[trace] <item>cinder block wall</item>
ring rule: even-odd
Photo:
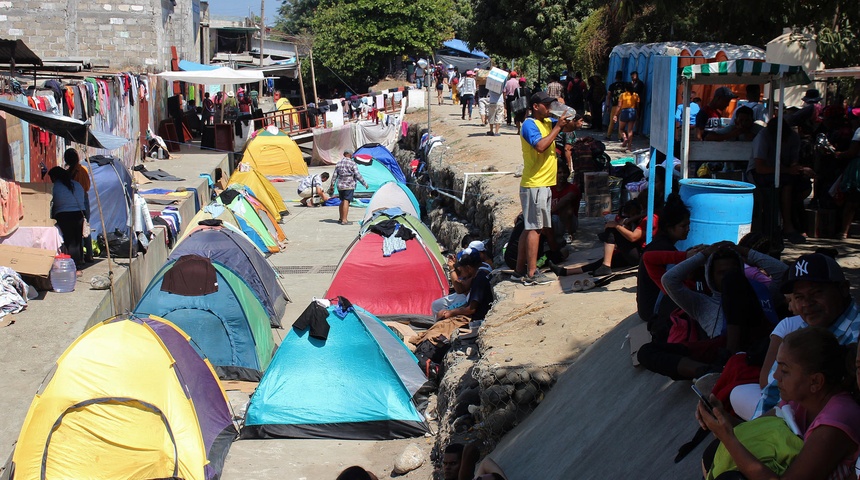
[[[43,58],[66,57],[86,57],[106,60],[112,70],[153,71],[169,70],[171,55],[170,46],[176,46],[181,59],[194,60],[198,58],[198,26],[195,22],[195,12],[199,12],[199,0],[177,0],[175,7],[170,0],[1,0],[0,5],[0,38],[21,39],[38,55]]]

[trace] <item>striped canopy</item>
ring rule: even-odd
[[[697,84],[728,84],[751,83],[763,83],[785,77],[785,86],[804,85],[810,83],[810,79],[801,66],[794,66],[746,60],[730,60],[728,61],[691,65],[682,68],[681,75],[684,79],[690,80]]]

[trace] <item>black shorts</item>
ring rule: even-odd
[[[348,190],[339,190],[338,195],[338,196],[341,201],[345,201],[349,202],[353,201],[355,189],[350,189]]]

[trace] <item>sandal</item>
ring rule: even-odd
[[[574,292],[578,292],[583,290],[583,281],[580,279],[576,279],[573,283],[571,287],[571,291]]]
[[[586,278],[582,280],[582,290],[585,291],[593,289],[596,286],[594,281],[590,279]]]

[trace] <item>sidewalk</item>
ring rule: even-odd
[[[27,411],[35,393],[62,353],[87,327],[131,308],[152,277],[164,263],[168,254],[162,232],[151,243],[149,251],[133,260],[129,271],[129,259],[112,259],[115,301],[108,290],[92,290],[88,284],[92,276],[109,274],[107,258],[97,258],[95,263],[86,266],[72,293],[40,292],[38,299],[30,301],[25,310],[11,317],[16,322],[0,331],[0,363],[3,367],[4,374],[0,380],[0,404],[4,405],[6,414],[0,418],[0,461],[5,462],[12,450]],[[144,164],[148,170],[162,169],[185,180],[181,182],[154,182],[142,185],[140,189],[161,188],[174,190],[179,187],[196,188],[201,196],[201,205],[208,205],[210,192],[207,181],[199,177],[199,173],[208,173],[214,177],[216,167],[227,171],[227,154],[223,152],[206,152],[197,147],[183,146],[176,159],[151,161]],[[194,210],[194,200],[189,197],[181,208],[182,212]],[[191,219],[183,215],[183,222]]]

